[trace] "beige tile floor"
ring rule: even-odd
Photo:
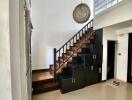
[[[71,92],[65,94],[61,94],[59,90],[49,92],[33,96],[33,100],[132,100],[132,84],[128,83],[127,83],[116,88],[113,87],[109,85],[104,82],[104,83],[97,84],[90,86],[88,86],[82,89]]]

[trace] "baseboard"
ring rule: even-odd
[[[50,69],[35,69],[37,70],[32,70],[32,73],[45,72],[50,71]]]

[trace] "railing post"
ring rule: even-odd
[[[53,51],[54,55],[54,61],[53,59],[54,63],[54,76],[55,82],[57,78],[56,73],[56,48],[54,48],[54,53]]]
[[[74,44],[74,37],[73,39],[73,46]]]
[[[63,48],[63,52],[64,54],[64,49],[65,45]]]
[[[79,33],[79,40],[81,36],[80,33],[79,31]]]

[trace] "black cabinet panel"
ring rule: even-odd
[[[76,66],[74,70],[74,79],[75,87],[76,89],[83,88],[85,85],[85,79],[84,75],[85,77],[84,70],[84,66],[80,65],[82,66]]]
[[[128,82],[131,82],[132,84],[132,33],[130,33],[129,36],[129,40],[128,53],[128,71],[127,78]]]
[[[83,54],[79,55],[79,56],[83,62],[82,64],[85,66],[83,67],[88,66],[94,65],[93,64],[93,54]]]
[[[90,85],[97,83],[99,83],[101,80],[102,72],[101,74],[102,62],[102,54],[103,50],[102,41],[102,37],[103,31],[101,28],[100,30],[96,30],[95,33],[95,38],[92,44],[89,45],[88,48],[82,50],[84,51],[83,53],[79,53],[78,56],[73,59],[72,64],[71,64],[69,69],[65,70],[61,73],[63,73],[65,74],[62,74],[61,83],[62,84],[61,89],[62,93],[64,93],[75,90],[82,88],[85,86]]]
[[[90,85],[100,82],[100,77],[101,77],[99,73],[99,69],[98,71],[99,66],[86,66],[85,73],[86,84],[89,85]]]
[[[75,85],[73,82],[73,78],[72,77],[70,78],[62,78],[61,85],[61,92],[64,93],[69,92],[73,90],[75,90],[74,84]]]
[[[75,90],[82,88],[85,86],[85,82],[84,71],[84,67],[80,65],[74,65],[76,66],[72,66],[73,70],[72,73],[73,71],[72,77],[63,77],[62,75],[61,84],[62,84],[61,87],[61,92],[64,93]]]
[[[103,29],[100,29],[95,31],[95,36],[94,49],[94,54],[96,55],[95,59],[96,57],[95,61],[95,65],[102,64],[102,58],[103,48],[102,41],[103,33]]]
[[[86,81],[85,79],[86,85],[91,85],[93,82],[93,72],[95,71],[91,70],[91,66],[87,66],[85,69],[85,77]]]

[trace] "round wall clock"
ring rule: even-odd
[[[77,5],[73,12],[73,19],[78,23],[84,23],[88,21],[90,17],[91,12],[90,14],[90,9],[88,5],[84,3],[80,3],[82,4]]]

